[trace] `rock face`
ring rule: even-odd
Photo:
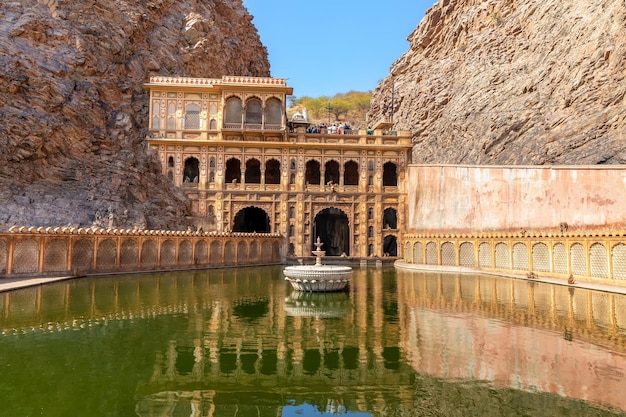
[[[369,121],[392,115],[392,96],[395,129],[413,131],[413,163],[492,164],[626,164],[626,3],[622,0],[563,1],[557,0],[439,0],[409,37],[410,49],[392,65],[389,75],[374,91]]]
[[[151,1],[93,0],[9,0],[0,2],[0,231],[14,225],[40,226],[93,225],[129,228],[185,228],[185,216],[189,214],[186,199],[160,172],[160,162],[145,144],[148,102],[143,86],[153,74],[219,78],[223,75],[269,76],[267,53],[241,0],[155,0]]]

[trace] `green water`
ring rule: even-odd
[[[354,417],[411,416],[593,416],[622,415],[626,377],[626,338],[620,326],[626,303],[621,297],[537,284],[530,286],[504,278],[404,273],[386,269],[356,269],[348,292],[332,294],[305,294],[293,292],[277,267],[89,278],[0,294],[0,416],[280,416],[287,417],[344,415]]]

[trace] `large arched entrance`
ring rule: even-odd
[[[318,235],[323,245],[321,249],[325,251],[325,256],[340,256],[343,254],[350,256],[350,233],[348,219],[347,215],[341,210],[336,208],[327,208],[318,213],[315,218],[313,241],[317,240]],[[311,249],[314,250],[314,242],[311,242]]]
[[[235,216],[233,224],[233,232],[258,233],[270,233],[270,222],[269,217],[265,211],[257,207],[253,207],[248,207],[241,210]]]

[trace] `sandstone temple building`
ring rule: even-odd
[[[318,235],[328,256],[345,256],[359,258],[397,256],[407,215],[405,180],[411,152],[410,132],[393,132],[388,119],[371,124],[374,130],[310,133],[308,120],[299,114],[288,120],[286,109],[287,98],[293,92],[284,79],[272,78],[227,76],[217,79],[154,76],[145,86],[150,94],[150,121],[148,142],[161,158],[163,173],[189,196],[196,225],[206,231],[278,233],[285,237],[282,250],[288,256],[309,256]]]

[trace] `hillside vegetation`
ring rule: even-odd
[[[289,119],[296,112],[301,112],[306,108],[310,122],[317,124],[347,123],[354,129],[363,129],[367,127],[366,115],[370,105],[371,96],[371,92],[363,92],[349,91],[351,92],[337,94],[332,97],[327,96],[313,97],[306,96],[298,98],[292,100],[288,113]]]

